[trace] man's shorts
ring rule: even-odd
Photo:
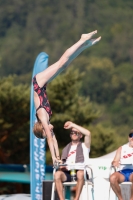
[[[70,171],[63,171],[67,178],[66,181],[63,182],[71,182],[71,178]]]
[[[118,172],[122,174],[123,174],[125,178],[124,182],[126,182],[130,181],[129,178],[132,173],[133,173],[133,169],[125,169],[118,171]]]
[[[66,181],[63,182],[71,182],[71,178],[70,171],[63,171],[67,178]],[[77,171],[79,170],[76,170],[76,180],[77,178]],[[86,173],[87,179],[89,179],[88,173],[87,175]]]

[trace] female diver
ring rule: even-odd
[[[36,109],[37,122],[36,122],[34,126],[33,131],[36,137],[40,138],[44,138],[47,137],[48,144],[51,154],[53,162],[54,163],[59,161],[60,159],[57,141],[53,132],[53,127],[50,123],[50,118],[52,114],[52,113],[49,102],[47,98],[46,89],[47,84],[50,82],[59,74],[65,69],[66,69],[71,62],[83,51],[88,48],[100,41],[101,37],[99,37],[95,39],[91,38],[97,33],[97,30],[87,34],[82,34],[81,37],[77,43],[76,43],[65,51],[65,52],[58,61],[47,68],[43,71],[37,74],[33,77],[34,95],[34,101]]]

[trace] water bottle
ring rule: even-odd
[[[70,173],[71,177],[71,181],[74,182],[77,180],[76,174],[76,170],[74,168],[72,169],[71,169]]]

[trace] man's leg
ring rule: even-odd
[[[122,173],[116,172],[114,173],[110,176],[110,183],[113,190],[117,196],[119,200],[124,200],[122,198],[121,189],[119,185],[120,183],[124,182],[125,177],[123,176],[125,175],[120,174]]]
[[[66,181],[67,177],[66,176],[62,171],[57,171],[56,173],[55,171],[54,179],[56,187],[58,194],[60,200],[65,200],[64,197],[63,190],[63,186],[62,182]]]
[[[83,170],[79,170],[77,173],[77,180],[76,191],[76,195],[74,199],[74,200],[78,200],[80,196],[84,183],[84,171]]]

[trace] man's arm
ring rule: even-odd
[[[85,136],[84,138],[84,142],[87,148],[90,148],[91,140],[91,132],[85,128],[78,125],[70,121],[68,121],[64,124],[64,128],[67,129],[75,128],[76,129]]]
[[[115,167],[119,167],[120,163],[121,151],[122,147],[119,147],[116,152],[116,154],[113,161],[112,160],[112,165]]]

